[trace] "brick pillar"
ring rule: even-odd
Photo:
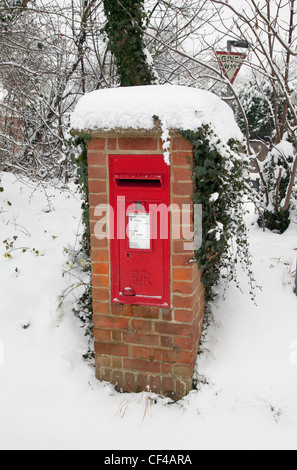
[[[197,263],[193,263],[194,253],[185,249],[183,237],[171,241],[171,309],[133,305],[124,305],[112,303],[110,293],[110,240],[97,240],[94,230],[98,219],[95,215],[95,206],[109,202],[108,157],[112,154],[162,154],[162,143],[159,136],[140,137],[105,134],[98,136],[94,135],[88,146],[92,273],[92,287],[93,297],[96,375],[99,380],[108,381],[115,385],[118,391],[135,392],[150,391],[177,399],[184,397],[192,388],[192,380],[197,354],[205,310],[204,287],[201,281],[201,275]],[[172,137],[171,168],[171,204],[191,204],[191,196],[193,192],[192,172],[191,168],[192,150],[188,141],[181,137]]]

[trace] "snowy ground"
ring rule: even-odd
[[[94,369],[81,358],[89,347],[80,322],[72,313],[73,298],[69,296],[64,303],[62,310],[58,310],[59,296],[72,280],[61,275],[67,261],[64,249],[75,245],[80,223],[80,201],[78,196],[66,190],[37,188],[25,181],[17,181],[12,175],[2,174],[2,185],[6,189],[0,196],[0,283],[1,287],[0,322],[0,449],[178,449],[297,449],[297,298],[293,293],[293,275],[297,254],[297,225],[293,224],[290,230],[282,236],[262,232],[257,226],[251,225],[251,243],[256,278],[262,289],[257,296],[257,307],[233,285],[227,292],[225,301],[219,296],[213,308],[214,322],[210,327],[203,346],[204,352],[199,358],[199,375],[205,378],[199,389],[177,404],[169,404],[168,400],[158,399],[156,404],[151,403],[147,394],[133,395],[120,395],[108,384],[99,383],[94,376]],[[250,215],[251,224],[256,217]],[[245,275],[241,284],[245,287]]]

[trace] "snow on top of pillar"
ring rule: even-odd
[[[165,85],[155,85],[151,86],[127,87],[98,90],[87,94],[80,99],[71,117],[71,127],[77,131],[93,131],[97,130],[112,131],[119,129],[135,129],[154,130],[156,117],[161,121],[162,129],[191,130],[196,131],[203,125],[209,124],[220,138],[226,142],[231,138],[242,140],[242,134],[235,120],[234,115],[230,107],[217,96],[210,92],[203,90],[181,86]]]

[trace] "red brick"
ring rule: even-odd
[[[195,300],[194,296],[184,296],[174,295],[173,298],[173,305],[175,308],[188,309],[193,309],[195,306]]]
[[[109,262],[109,250],[107,249],[96,249],[92,248],[91,250],[91,254],[92,262],[95,263]]]
[[[171,158],[172,160],[172,167],[180,166],[189,168],[190,165],[192,165],[193,159],[193,155],[191,151],[182,152],[180,151],[173,151],[172,154]]]
[[[98,194],[107,193],[107,187],[106,180],[89,180],[88,186],[89,188],[89,192],[91,193]],[[182,184],[187,184],[185,183],[179,183]]]
[[[194,242],[192,241],[187,240],[183,239],[176,239],[174,240],[173,241],[173,252],[177,254],[186,253],[193,253],[194,255]]]
[[[155,328],[157,332],[166,335],[167,335],[187,336],[192,334],[192,327],[189,325],[178,324],[163,322],[156,322]]]
[[[97,368],[111,368],[112,366],[112,359],[111,357],[103,356],[96,356],[95,360],[95,364]]]
[[[180,351],[176,349],[177,350],[169,350],[161,349],[159,350],[155,350],[155,360],[157,361],[170,363],[191,364],[192,362],[192,353],[190,352]]]
[[[123,137],[118,139],[119,150],[144,150],[148,151],[153,150],[158,150],[158,139],[152,137],[132,138],[127,137]]]
[[[195,280],[191,282],[181,281],[173,281],[172,286],[172,292],[176,294],[180,294],[193,295],[197,286],[197,281]]]
[[[155,307],[139,306],[133,306],[132,309],[133,316],[136,318],[153,319],[158,319],[159,317],[159,308]]]
[[[106,166],[89,166],[88,169],[88,173],[89,179],[93,179],[100,180],[106,179],[107,175],[107,171]]]
[[[198,354],[199,342],[196,342],[195,346],[194,344],[194,348],[191,354],[192,354],[192,365],[193,371],[195,366],[195,365],[197,361]]]
[[[188,140],[183,137],[176,137],[173,139],[172,146],[173,150],[181,150],[188,151],[188,150],[192,151],[193,149],[193,148],[191,144]]]
[[[191,338],[183,337],[175,337],[173,340],[173,346],[181,350],[186,350],[191,351],[193,348],[193,342]]]
[[[93,222],[92,221],[90,226],[91,240],[91,245],[93,249],[99,248],[101,249],[108,248],[109,244],[109,241],[107,237],[103,238],[102,239],[97,237],[95,234],[95,223]]]
[[[133,315],[133,306],[129,305],[123,305],[122,308],[123,315],[128,317],[132,317]]]
[[[123,368],[123,359],[120,357],[113,357],[111,358],[112,362],[112,367],[115,371],[116,369],[118,370],[122,370]],[[104,356],[99,356],[102,357]]]
[[[106,153],[102,152],[90,153],[88,151],[88,165],[106,165],[107,161],[107,157]]]
[[[191,266],[187,266],[189,267],[173,267],[173,280],[176,281],[192,281],[194,277],[195,273]]]
[[[110,298],[110,294],[109,289],[107,289],[97,288],[93,287],[92,292],[92,297],[93,301],[108,301]]]
[[[107,341],[105,342],[111,341],[111,331],[109,330],[104,330],[94,329],[94,337],[95,341]]]
[[[122,392],[124,388],[124,383],[123,372],[121,371],[113,370],[111,374],[111,383],[115,385],[115,389],[119,392]]]
[[[172,257],[172,263],[174,267],[192,267],[193,254],[191,253],[187,253],[183,254],[173,254]]]
[[[184,168],[174,167],[172,170],[172,175],[173,181],[192,181],[193,179],[193,170]]]
[[[145,359],[151,359],[151,350],[150,348],[140,347],[133,347],[133,356],[134,358]]]
[[[164,308],[162,309],[161,310],[161,319],[165,321],[172,321],[172,309]]]
[[[124,330],[128,330],[129,326],[129,320],[128,318],[118,317],[104,316],[98,315],[94,315],[94,328],[100,328]]]
[[[172,348],[173,344],[173,338],[170,336],[161,336],[161,346],[165,348],[169,348],[168,349]]]
[[[186,195],[192,195],[193,193],[193,183],[191,182],[174,182],[172,185],[172,189],[174,194],[177,195],[185,196]],[[91,191],[94,192],[105,192],[103,191]]]
[[[98,380],[105,382],[110,382],[111,380],[111,369],[107,368],[103,368],[99,367],[101,368],[97,368],[97,372],[96,377],[97,375]]]
[[[203,282],[201,280],[200,282],[199,289],[197,293],[197,294],[200,298],[201,304],[205,303],[204,302],[205,294],[205,286]],[[201,279],[202,275],[200,274],[202,274],[200,270],[199,271],[199,276]]]
[[[150,391],[152,391],[154,393],[160,393],[161,391],[161,377],[159,376],[150,376],[149,381]]]
[[[185,242],[180,240],[173,240],[173,253],[179,254],[180,253],[185,253],[185,250],[184,246]]]
[[[192,242],[188,240],[184,242],[184,248],[185,246],[184,250],[190,252],[194,252],[194,241],[192,241]]]
[[[150,378],[146,375],[142,374],[138,374],[136,378],[135,388],[136,392],[144,392],[148,391],[149,379]]]
[[[110,281],[109,276],[105,275],[93,275],[92,278],[92,283],[94,288],[98,287],[101,288],[108,288],[110,284]],[[93,271],[93,266],[92,269]]]
[[[116,150],[117,148],[117,139],[115,138],[108,138],[107,141],[107,149],[110,150]]]
[[[133,326],[135,330],[141,332],[145,332],[149,333],[152,331],[152,327],[153,323],[151,321],[137,320],[133,320]]]
[[[178,206],[181,214],[181,210],[193,212],[193,204],[194,204],[191,198],[191,195],[187,196],[178,196],[172,195],[171,202],[171,204]]]
[[[111,314],[114,315],[120,315],[118,316],[122,315],[122,305],[120,304],[111,303]]]
[[[128,356],[128,346],[119,344],[111,343],[101,343],[96,341],[95,344],[95,350],[96,354],[106,355],[111,356],[120,356],[124,357]]]
[[[110,271],[110,266],[109,264],[104,262],[100,263],[93,262],[93,267],[92,271],[94,275],[102,274],[105,275],[109,275]]]
[[[91,210],[91,217],[95,219],[97,222],[97,216],[95,216],[94,211],[95,213],[95,208],[99,205],[108,203],[107,196],[106,194],[89,194],[89,203]]]
[[[172,369],[172,375],[175,377],[192,377],[193,375],[193,366],[191,365],[181,365],[173,364]]]
[[[106,315],[110,314],[110,306],[109,302],[95,301],[93,299],[93,313],[95,314],[102,315]]]
[[[132,371],[137,370],[137,371],[155,373],[160,373],[160,364],[152,361],[148,361],[139,359],[133,359],[128,358],[130,359],[124,359],[124,365],[125,369],[132,370]]]
[[[112,340],[116,342],[122,342],[122,335],[121,331],[117,331],[119,330],[115,331],[112,331]]]
[[[175,386],[175,391],[177,399],[182,398],[190,392],[192,388],[192,380],[190,379],[176,379]]]
[[[89,140],[87,147],[88,147],[88,151],[99,150],[104,150],[106,145],[106,139],[104,138],[93,138],[90,142]]]
[[[136,334],[124,333],[123,336],[123,342],[131,344],[143,345],[154,346],[158,346],[159,344],[159,337],[155,335],[151,335],[147,334],[147,335]]]
[[[136,390],[136,381],[135,374],[134,374],[130,372],[126,372],[124,375],[124,390],[129,393],[137,391]]]
[[[192,322],[196,316],[196,312],[195,310],[191,310],[175,309],[174,314],[174,320],[177,322],[188,323],[192,323]]]
[[[203,324],[205,313],[205,302],[203,302],[200,306],[199,312],[197,316],[199,322],[201,322]]]
[[[165,375],[171,375],[172,371],[172,364],[165,363],[161,363],[161,373]]]
[[[93,249],[108,249],[109,245],[109,241],[107,238],[103,238],[101,239],[92,233],[94,233],[94,231],[92,232],[94,225],[92,225],[91,231],[91,245]]]
[[[162,381],[162,386],[163,394],[170,396],[174,391],[175,390],[174,379],[170,377],[164,377]]]

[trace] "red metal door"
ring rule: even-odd
[[[170,213],[168,209],[170,205],[170,169],[165,163],[162,155],[142,156],[129,155],[124,156],[112,155],[110,159],[110,199],[114,215],[114,238],[111,242],[111,265],[112,301],[118,303],[161,306],[168,307],[170,303]]]

